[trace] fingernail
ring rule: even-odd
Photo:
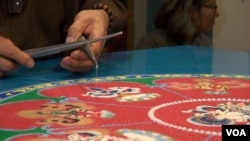
[[[29,68],[33,68],[35,64],[35,62],[31,60],[29,62],[28,60],[27,67]]]
[[[65,65],[70,66],[71,64],[71,62],[67,60],[67,61],[64,62]]]

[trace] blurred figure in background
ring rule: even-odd
[[[211,47],[212,43],[211,39],[204,33],[211,33],[215,22],[215,18],[219,16],[219,12],[217,10],[217,5],[216,0],[164,0],[156,16],[154,21],[155,29],[151,32],[142,37],[135,48],[138,49],[142,49],[151,48],[172,46],[185,45],[190,45]]]

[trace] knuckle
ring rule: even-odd
[[[4,52],[6,56],[6,57],[10,57],[14,55],[14,48],[12,46],[14,45],[10,42],[6,42],[6,46],[5,44],[4,49],[5,51]]]
[[[74,25],[71,25],[68,30],[68,34],[72,35],[73,37],[75,33],[76,35],[79,31],[80,30],[78,26]]]
[[[16,70],[17,69],[17,65],[12,63],[5,63],[7,64],[3,65],[2,70],[3,72],[7,72]]]

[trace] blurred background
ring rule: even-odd
[[[213,41],[213,46],[216,48],[223,48],[237,50],[248,51],[250,52],[250,0],[217,0],[218,8],[220,15],[216,20],[216,23],[213,31],[210,35]],[[162,2],[162,0],[119,0],[128,8],[128,13],[127,26],[125,27],[123,36],[117,37],[117,40],[111,42],[106,49],[107,52],[119,51],[128,50],[132,50],[140,38],[145,34],[150,31],[154,28],[153,21],[154,17]]]

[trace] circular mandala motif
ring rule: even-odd
[[[249,106],[250,100],[250,99],[245,99],[219,98],[213,98],[209,99],[194,99],[178,101],[168,102],[170,103],[164,103],[154,107],[148,112],[148,117],[149,115],[150,119],[159,124],[173,128],[180,130],[187,131],[185,132],[190,132],[202,134],[212,135],[221,136],[221,132],[216,132],[212,130],[204,130],[199,128],[195,128],[187,127],[183,124],[184,125],[180,125],[169,122],[156,116],[155,114],[158,110],[166,108],[172,107],[174,106],[183,104],[188,105],[192,103],[198,103],[202,104],[208,102],[228,102],[247,103],[248,103]],[[217,121],[217,125],[222,125],[222,123],[232,124],[234,122],[231,122],[227,119],[225,118],[221,120],[215,120],[215,119],[210,121],[206,119],[203,120],[208,122],[210,123],[203,123],[203,125],[213,126],[215,125]],[[185,108],[184,106],[181,107]],[[173,108],[172,108],[173,110],[175,109]],[[189,120],[191,119],[186,119]],[[246,112],[245,114],[247,114]],[[242,116],[241,114],[240,116]],[[204,118],[203,116],[202,118]],[[181,124],[180,122],[179,124]],[[220,129],[220,126],[219,127]]]

